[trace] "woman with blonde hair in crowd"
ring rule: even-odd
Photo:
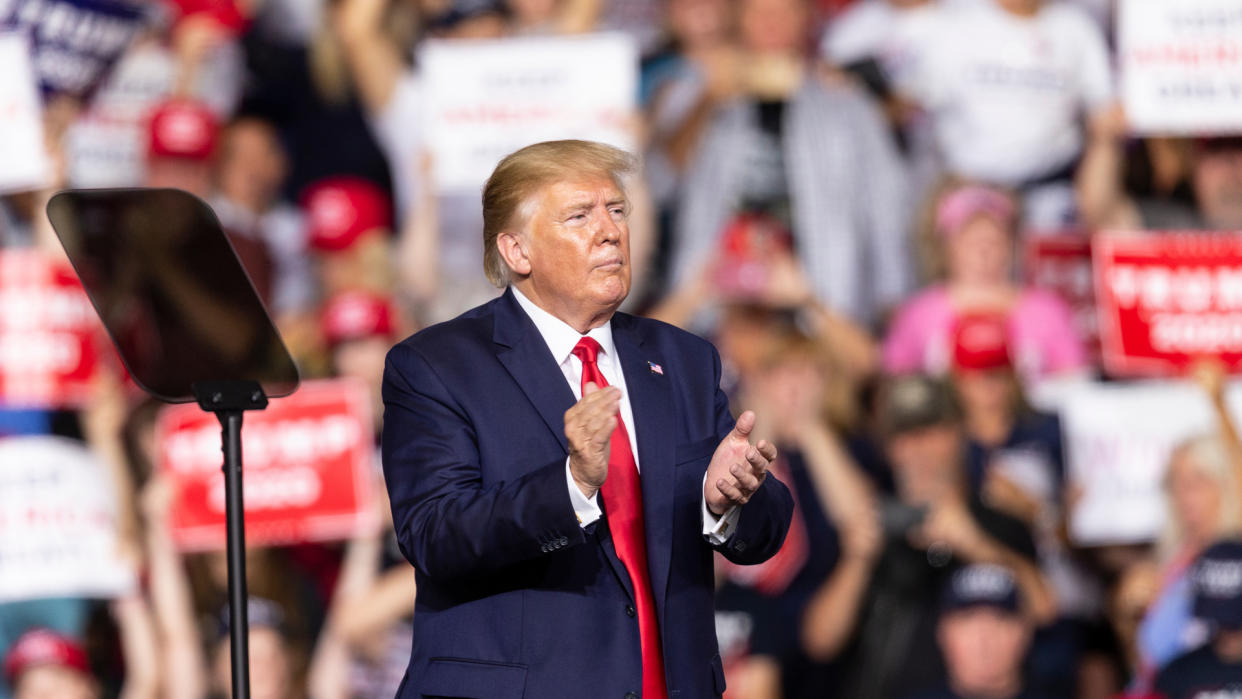
[[[1163,483],[1168,513],[1165,528],[1158,539],[1152,559],[1133,565],[1124,575],[1119,585],[1133,585],[1137,579],[1155,580],[1157,591],[1137,630],[1137,667],[1134,682],[1138,689],[1146,688],[1161,667],[1184,652],[1192,649],[1206,640],[1206,629],[1195,620],[1192,612],[1189,567],[1204,549],[1217,540],[1242,533],[1242,459],[1242,447],[1225,403],[1223,374],[1217,365],[1203,363],[1194,370],[1196,381],[1208,391],[1219,426],[1219,432],[1194,436],[1180,443],[1171,454]]]

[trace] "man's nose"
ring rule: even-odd
[[[597,243],[614,243],[619,241],[622,234],[622,231],[620,226],[606,210],[602,214],[598,214],[596,218],[596,235]]]

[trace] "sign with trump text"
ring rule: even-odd
[[[518,38],[482,41],[435,40],[424,43],[419,59],[424,89],[426,141],[433,154],[435,186],[442,192],[478,192],[501,157],[534,142],[562,139],[598,140],[631,151],[637,146],[632,124],[636,108],[638,55],[632,40],[621,34],[600,34],[576,37]]]
[[[1126,0],[1118,4],[1118,38],[1122,93],[1127,119],[1134,131],[1146,133],[1218,133],[1242,130],[1242,10],[1236,0]]]
[[[307,381],[291,396],[272,400],[267,410],[247,412],[242,438],[246,540],[253,544],[276,544],[347,539],[372,522],[371,496],[376,470],[370,405],[363,385],[344,380]],[[216,417],[191,404],[172,406],[161,412],[157,426],[159,468],[173,480],[175,494],[171,520],[174,539],[182,550],[218,549],[225,547],[225,494],[220,445],[220,427]]]
[[[1198,358],[1218,358],[1235,372],[1242,368],[1242,234],[1210,233],[1109,233],[1096,238],[1094,255],[1104,368],[1114,375],[1165,375],[1181,373]]]
[[[77,277],[67,263],[62,263],[35,249],[0,249],[0,405],[34,407],[78,407],[87,400],[99,365],[99,350],[107,344],[97,316]]]

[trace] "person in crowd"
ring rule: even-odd
[[[678,287],[701,272],[720,246],[721,237],[734,221],[764,217],[789,231],[794,258],[801,263],[818,300],[864,326],[876,321],[882,311],[897,303],[909,285],[910,254],[906,232],[911,207],[900,159],[875,106],[854,86],[831,79],[812,69],[805,50],[810,8],[805,0],[744,0],[737,6],[740,49],[738,97],[721,106],[705,129],[685,177],[683,195],[674,229],[672,283]]]
[[[1205,699],[1236,696],[1242,692],[1242,542],[1234,539],[1216,542],[1204,550],[1194,563],[1190,576],[1194,617],[1207,624],[1207,638],[1204,644],[1179,656],[1163,668],[1156,677],[1155,690],[1163,699]]]
[[[509,32],[515,36],[540,36],[564,34],[579,34],[589,31],[597,25],[604,0],[505,0],[504,5],[509,17]]]
[[[1068,306],[1052,292],[1014,282],[1016,235],[1019,217],[1015,199],[999,189],[982,185],[950,183],[933,202],[929,223],[923,232],[925,268],[941,279],[905,301],[895,314],[883,343],[883,370],[892,373],[922,371],[940,374],[952,367],[953,329],[958,318],[975,312],[1007,315],[1008,343],[1015,368],[1025,382],[1053,375],[1082,373],[1088,360]]]
[[[314,182],[333,176],[351,176],[367,180],[387,192],[401,192],[392,169],[402,163],[385,155],[365,112],[364,85],[357,80],[346,57],[346,25],[342,17],[344,2],[326,2],[318,14],[318,23],[308,44],[285,42],[258,31],[247,33],[243,40],[247,69],[246,89],[237,112],[265,119],[277,128],[289,159],[288,177],[284,180],[284,198],[294,202]],[[416,6],[410,2],[392,2],[385,5],[391,12],[384,15],[384,31],[400,37],[400,44],[407,47],[417,31]]]
[[[182,189],[203,199],[209,199],[213,190],[213,169],[220,133],[220,125],[217,117],[204,103],[195,100],[178,98],[164,102],[153,111],[149,118],[145,185],[149,187],[166,187]]]
[[[973,563],[990,563],[1006,567],[1016,580],[1024,601],[1023,612],[1036,627],[1050,621],[1057,613],[1050,587],[1038,568],[1033,535],[1021,521],[993,508],[968,489],[964,465],[965,437],[960,409],[948,385],[938,380],[912,375],[891,380],[883,389],[880,418],[886,451],[893,473],[897,494],[873,499],[873,505],[854,505],[858,514],[837,521],[843,547],[839,563],[811,598],[802,618],[802,643],[809,656],[820,661],[836,658],[841,669],[836,684],[841,695],[860,699],[897,696],[944,682],[944,668],[938,654],[927,652],[935,643],[936,596],[954,570]]]
[[[918,73],[907,83],[913,87],[913,98],[930,116],[937,149],[946,173],[1008,187],[1021,195],[1027,228],[1060,228],[1077,219],[1075,177],[1089,183],[1099,167],[1118,157],[1116,134],[1120,129],[1106,38],[1091,18],[1079,7],[1069,3],[1040,0],[987,0],[957,3],[933,30],[918,62]]]
[[[798,621],[809,597],[832,569],[842,549],[833,522],[870,514],[857,508],[873,499],[873,486],[851,457],[849,439],[857,422],[851,412],[855,398],[853,386],[837,368],[822,342],[785,323],[753,329],[750,343],[759,346],[760,357],[741,376],[740,401],[766,416],[755,428],[778,446],[780,456],[771,468],[791,489],[795,503],[794,520],[779,553],[763,565],[739,567],[717,558],[717,618],[729,696],[817,697],[831,684],[831,668],[809,660],[801,650]],[[771,333],[768,341],[759,341],[755,333]]]
[[[829,351],[844,383],[857,388],[872,376],[878,365],[878,351],[874,340],[864,326],[820,300],[803,267],[790,248],[788,231],[768,218],[750,217],[734,222],[723,234],[719,248],[699,271],[670,292],[662,301],[648,311],[647,316],[684,328],[697,328],[697,319],[710,316],[717,320],[711,329],[726,365],[726,380],[751,371],[764,355],[765,344],[754,340],[784,321],[797,321]]]
[[[342,176],[314,182],[300,199],[308,221],[308,247],[316,253],[318,266],[317,275],[322,293],[329,298],[346,291],[361,290],[384,294],[392,289],[394,272],[391,263],[392,222],[389,199],[379,187],[361,178]]]
[[[223,128],[215,171],[215,189],[209,203],[224,227],[235,234],[260,242],[269,250],[272,258],[272,287],[270,308],[278,322],[309,310],[315,301],[315,282],[307,251],[306,221],[296,207],[280,199],[281,189],[288,171],[288,160],[273,125],[257,117],[239,116]]]
[[[306,695],[298,683],[294,644],[296,640],[293,632],[288,628],[284,613],[278,603],[252,595],[247,602],[250,695],[256,699],[300,699]],[[225,607],[219,611],[219,626],[211,653],[211,671],[212,695],[228,698],[232,696],[230,642],[230,611]]]
[[[1120,174],[1116,172],[1105,179],[1113,185],[1104,197],[1106,202],[1096,223],[1098,227],[1121,229],[1186,230],[1211,230],[1230,231],[1242,229],[1242,135],[1198,138],[1189,144],[1189,202],[1170,196],[1133,197],[1121,192]]]
[[[642,73],[642,101],[651,131],[645,167],[661,208],[672,206],[676,202],[680,178],[693,155],[703,129],[719,104],[734,95],[738,87],[739,57],[734,42],[734,17],[730,4],[721,0],[673,0],[667,7],[668,44],[664,49],[644,62]]]
[[[383,406],[380,391],[383,375],[384,357],[395,339],[406,334],[392,299],[381,295],[364,291],[345,291],[328,300],[321,311],[322,333],[332,355],[333,375],[357,380],[367,388],[372,402],[373,412],[378,428]]]
[[[937,630],[937,641],[945,662],[948,680],[944,686],[919,692],[912,696],[918,699],[1034,699],[1047,696],[1026,690],[1023,675],[1023,662],[1030,644],[1032,631],[1029,619],[1022,612],[1019,589],[1011,571],[996,565],[976,564],[961,568],[950,576],[943,591]]]
[[[1224,376],[1220,366],[1203,362],[1195,368],[1194,378],[1204,389],[1212,403],[1219,427],[1217,431],[1184,440],[1170,455],[1163,485],[1168,507],[1168,518],[1152,559],[1134,564],[1124,574],[1125,578],[1156,579],[1159,589],[1137,630],[1138,668],[1132,683],[1134,689],[1148,688],[1156,672],[1174,658],[1204,641],[1204,626],[1196,621],[1192,613],[1191,566],[1196,559],[1213,541],[1238,534],[1242,529],[1242,515],[1239,511],[1242,494],[1240,443],[1224,397]]]
[[[4,677],[13,690],[13,699],[98,699],[102,697],[99,685],[93,676],[85,650],[79,641],[48,629],[39,628],[27,631],[10,647],[3,660]]]

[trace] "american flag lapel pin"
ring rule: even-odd
[[[649,361],[648,360],[648,365],[651,373],[661,375],[665,374],[662,368],[659,364]]]

